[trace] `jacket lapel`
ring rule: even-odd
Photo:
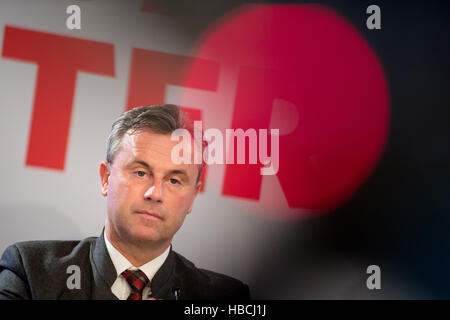
[[[107,251],[104,239],[104,229],[101,234],[91,248],[90,255],[90,259],[92,267],[93,273],[94,283],[94,287],[91,288],[92,292],[92,299],[107,300],[118,300],[116,296],[111,292],[111,287],[116,279],[117,278],[117,274],[113,264]]]
[[[180,279],[176,275],[175,271],[176,259],[176,255],[173,251],[171,245],[170,251],[164,263],[156,273],[153,278],[151,282],[151,287],[152,297],[159,299],[168,300],[172,300],[176,299],[175,291],[178,291],[178,298],[180,298],[179,293],[181,290],[181,283]]]

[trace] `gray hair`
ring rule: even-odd
[[[194,129],[193,122],[188,115],[177,106],[172,104],[137,107],[121,114],[114,122],[107,140],[107,145],[106,160],[112,166],[116,152],[119,150],[123,136],[128,132],[132,134],[141,131],[149,131],[160,134],[169,135],[177,129],[187,129],[193,138],[194,136]],[[205,166],[205,162],[202,158],[202,164],[199,165],[199,172],[197,178],[198,183],[202,172]],[[202,140],[202,145],[203,149],[207,147],[207,142]]]

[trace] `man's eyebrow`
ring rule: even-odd
[[[151,170],[154,169],[151,166],[144,161],[140,160],[135,160],[133,161],[127,166],[130,167],[136,164],[139,164],[145,167],[146,167]]]

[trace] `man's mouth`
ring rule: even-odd
[[[146,210],[138,210],[135,212],[146,217],[151,218],[162,220],[162,217],[158,214],[154,212]]]

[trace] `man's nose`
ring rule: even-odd
[[[144,195],[145,199],[149,200],[153,200],[161,203],[163,195],[162,182],[161,180],[154,180],[153,184],[148,188]]]

